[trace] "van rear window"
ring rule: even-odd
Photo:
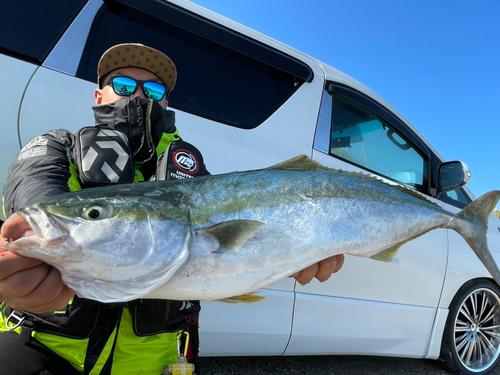
[[[307,65],[291,57],[189,12],[169,3],[145,0],[133,3],[133,8],[123,1],[109,3],[96,15],[77,73],[78,77],[95,82],[97,62],[103,52],[111,46],[119,43],[132,42],[142,43],[165,52],[175,62],[178,72],[178,80],[175,88],[169,98],[169,106],[205,118],[240,128],[249,129],[257,127],[288,99],[303,82],[312,80],[312,71]]]

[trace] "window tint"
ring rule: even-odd
[[[134,7],[141,7],[140,11],[123,4],[110,3],[100,11],[95,20],[77,72],[78,77],[95,82],[97,62],[103,52],[115,43],[136,42],[145,44],[165,52],[175,63],[178,70],[178,80],[175,88],[169,98],[169,105],[174,108],[230,125],[248,129],[256,127],[268,117],[306,80],[312,79],[312,71],[301,62],[274,50],[199,17],[177,8],[172,4],[144,0],[134,3]]]
[[[460,188],[453,191],[447,192],[442,195],[442,200],[447,203],[451,204],[457,207],[463,208],[467,205],[472,201],[462,188]]]
[[[342,159],[386,177],[413,187],[422,192],[428,192],[427,173],[427,160],[416,148],[405,135],[385,120],[365,107],[340,95],[325,92],[323,99],[315,144],[315,148],[325,151],[331,155]]]
[[[88,0],[48,0],[44,1],[22,0],[0,0],[1,17],[0,26],[0,52],[22,58],[39,64],[43,62],[67,28]]]

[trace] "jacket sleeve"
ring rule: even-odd
[[[69,157],[74,137],[68,130],[54,130],[41,136],[31,139],[22,149],[9,169],[9,175],[4,187],[4,213],[7,218],[21,208],[65,192],[79,189],[78,179],[74,177],[72,172],[73,168]]]

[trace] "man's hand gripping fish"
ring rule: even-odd
[[[18,212],[31,225],[33,233],[7,245],[10,250],[25,256],[41,259],[59,269],[65,283],[80,296],[105,302],[125,301],[140,298],[153,298],[187,300],[217,300],[244,295],[269,285],[327,257],[342,253],[389,261],[401,245],[435,228],[452,228],[464,238],[497,282],[500,283],[500,272],[488,249],[486,235],[488,218],[500,198],[500,191],[492,191],[479,198],[456,215],[442,209],[414,191],[398,185],[391,185],[366,175],[333,170],[322,166],[303,155],[267,169],[210,176],[186,180],[121,185],[69,193],[22,209]]]

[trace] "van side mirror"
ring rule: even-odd
[[[468,167],[465,163],[458,161],[453,161],[449,162],[444,162],[439,165],[438,174],[438,194],[439,194],[454,190],[466,184],[470,181],[471,177],[471,173]]]

